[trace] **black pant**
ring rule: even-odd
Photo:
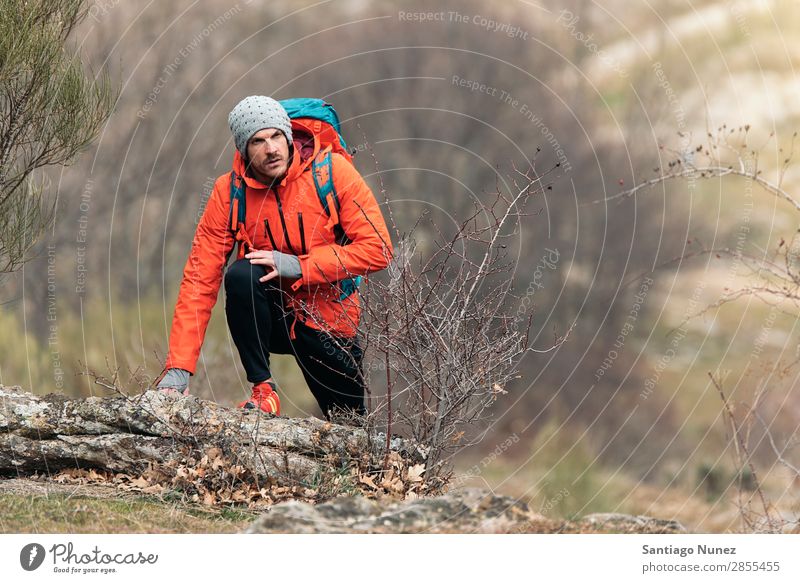
[[[295,313],[286,307],[283,294],[273,280],[262,284],[258,280],[266,274],[266,269],[259,265],[252,265],[248,259],[240,259],[229,265],[224,280],[226,296],[225,310],[229,328],[250,382],[257,383],[270,378],[269,359],[271,354],[293,354],[312,393],[326,417],[337,408],[365,414],[364,399],[365,388],[361,367],[363,353],[356,338],[340,338],[310,327],[299,321],[295,322]],[[290,340],[290,329],[294,321],[296,339]]]

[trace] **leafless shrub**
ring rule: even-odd
[[[796,210],[800,211],[800,203],[783,188],[784,178],[792,160],[794,143],[798,132],[793,133],[789,152],[779,147],[779,153],[784,156],[776,172],[775,181],[763,178],[763,169],[759,169],[759,158],[769,143],[776,138],[773,131],[762,144],[754,144],[749,124],[730,129],[724,124],[714,131],[708,129],[704,140],[693,142],[691,136],[678,132],[686,147],[678,148],[661,145],[660,149],[667,154],[666,167],[660,166],[654,169],[655,176],[629,188],[596,203],[629,198],[638,192],[670,180],[681,179],[688,180],[718,178],[730,176],[744,178],[753,182],[779,198],[791,204]]]
[[[758,406],[759,396],[757,393],[754,405],[744,408],[744,413],[740,415],[736,413],[736,408],[725,394],[721,380],[709,372],[708,375],[721,398],[723,405],[723,415],[730,428],[730,440],[734,443],[735,461],[738,477],[738,492],[737,505],[742,519],[747,530],[752,532],[759,531],[778,532],[783,525],[783,521],[777,516],[777,512],[769,501],[757,472],[750,447],[752,424],[755,418],[755,411]],[[753,485],[752,489],[743,487],[741,478],[744,474],[745,468],[748,472]],[[757,503],[758,509],[753,508]]]
[[[777,137],[772,132],[762,144],[754,144],[749,125],[732,128],[722,125],[713,132],[708,130],[704,142],[677,149],[661,146],[670,156],[666,168],[658,167],[653,170],[657,175],[606,199],[622,201],[640,192],[671,180],[721,179],[728,176],[746,179],[748,189],[756,185],[800,211],[800,203],[784,186],[784,180],[792,159],[797,131],[792,135],[788,151],[775,146],[781,158],[772,180],[764,178],[759,159],[766,146]],[[733,404],[725,392],[720,379],[708,374],[722,401],[724,418],[734,447],[738,494],[737,503],[745,529],[752,532],[780,532],[796,521],[782,515],[768,495],[755,463],[755,450],[768,442],[777,463],[789,471],[792,483],[800,482],[800,470],[788,460],[786,453],[792,444],[778,445],[769,425],[764,422],[760,410],[765,398],[769,379],[760,379],[751,404]],[[688,258],[712,254],[719,258],[725,256],[730,258],[735,269],[744,273],[753,282],[735,289],[725,288],[721,297],[693,314],[688,314],[680,324],[743,297],[755,297],[790,318],[797,319],[800,296],[800,230],[780,239],[776,249],[757,255],[745,250],[743,238],[734,248],[727,247],[711,248],[702,244],[661,265],[665,267]],[[782,379],[800,360],[796,354],[794,361],[781,365],[777,375]],[[760,434],[756,440],[752,433],[757,420]],[[679,134],[685,144],[692,144],[685,134]]]
[[[763,177],[763,169],[759,168],[759,160],[766,147],[777,137],[771,132],[762,144],[754,144],[749,125],[732,128],[722,125],[715,131],[707,131],[705,140],[693,144],[689,136],[680,133],[683,142],[690,145],[680,149],[660,146],[668,156],[666,168],[660,166],[654,169],[656,176],[595,203],[615,200],[619,202],[666,182],[676,180],[690,181],[729,177],[738,177],[747,181],[747,188],[757,185],[765,191],[790,204],[795,210],[800,211],[800,203],[784,186],[785,175],[792,161],[796,131],[792,135],[789,150],[776,148],[782,158],[772,180]],[[778,246],[771,253],[764,252],[761,256],[745,251],[743,240],[734,247],[706,247],[698,240],[694,248],[660,265],[662,269],[687,258],[711,254],[730,257],[737,268],[753,278],[754,284],[736,289],[726,289],[722,297],[696,314],[689,314],[688,319],[745,296],[753,296],[766,303],[777,307],[789,316],[797,317],[797,312],[786,311],[786,304],[798,309],[800,297],[800,231],[780,239]]]
[[[431,253],[421,253],[415,234],[420,223],[429,218],[424,213],[407,234],[399,230],[389,209],[390,229],[396,237],[395,251],[386,279],[373,278],[362,295],[363,315],[362,323],[367,381],[381,375],[386,394],[378,395],[373,385],[369,393],[371,423],[385,428],[386,450],[394,433],[413,438],[426,448],[428,456],[424,477],[428,484],[443,484],[449,478],[452,453],[467,444],[469,430],[489,417],[492,404],[504,393],[510,380],[518,376],[518,365],[525,354],[534,350],[527,345],[532,316],[519,309],[519,296],[514,294],[512,277],[516,261],[508,256],[508,242],[518,234],[519,220],[532,215],[525,208],[530,199],[550,186],[546,177],[557,170],[557,166],[539,175],[533,164],[527,172],[516,171],[513,193],[505,195],[499,187],[484,207],[478,206],[448,235],[430,220],[430,228],[436,235]],[[551,351],[563,342],[570,331],[555,339]]]

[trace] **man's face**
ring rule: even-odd
[[[269,184],[286,173],[289,159],[289,146],[286,138],[282,131],[274,128],[266,128],[255,133],[248,142],[247,151],[250,167],[256,177],[265,184]]]

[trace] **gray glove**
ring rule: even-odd
[[[158,390],[165,389],[173,389],[183,394],[188,394],[188,385],[190,373],[186,370],[175,368],[169,368],[157,386]]]
[[[292,278],[296,279],[301,277],[302,275],[299,259],[295,256],[277,251],[273,251],[273,255],[276,265],[276,270],[280,277]]]

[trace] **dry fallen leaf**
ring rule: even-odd
[[[424,464],[417,464],[408,468],[407,479],[412,482],[422,482],[422,477],[420,476],[424,473],[425,469]]]
[[[372,488],[376,490],[380,488],[374,483],[374,482],[372,477],[368,475],[365,474],[359,477],[359,482],[367,485]]]
[[[130,482],[131,486],[138,488],[142,488],[142,489],[146,488],[151,485],[150,484],[145,478],[141,477],[135,479]]]

